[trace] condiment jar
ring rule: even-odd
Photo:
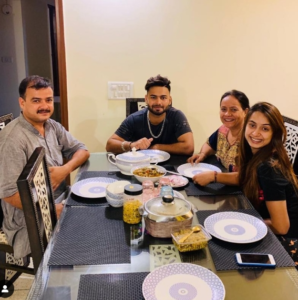
[[[156,185],[154,192],[155,190],[155,197],[159,196],[161,189],[164,186],[169,186],[170,184],[170,179],[167,177],[164,177],[160,178],[160,179],[157,186]]]
[[[141,220],[141,216],[139,213],[139,208],[142,204],[142,191],[143,189],[141,185],[137,184],[129,184],[124,187],[123,209],[123,221],[129,224],[136,224],[140,222]]]
[[[171,197],[175,197],[174,196],[173,188],[172,187],[168,185],[165,185],[161,187],[160,193],[160,197],[162,197],[170,195]]]

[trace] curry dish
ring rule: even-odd
[[[166,173],[162,172],[159,172],[157,168],[153,167],[154,168],[144,167],[142,168],[137,169],[132,173],[135,175],[143,177],[157,177],[162,176]]]

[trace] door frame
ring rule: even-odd
[[[64,129],[69,130],[68,117],[68,109],[67,86],[67,79],[66,66],[65,43],[64,29],[63,6],[63,0],[55,0],[56,15],[57,37],[58,64],[59,82],[60,97],[61,119],[61,124],[66,128]]]

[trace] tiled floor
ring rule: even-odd
[[[35,276],[27,274],[23,274],[15,281],[14,286],[14,291],[13,295],[5,299],[16,300],[25,300],[33,282]]]
[[[26,274],[22,274],[14,283],[14,291],[13,295],[5,299],[16,300],[26,300],[26,298],[30,289],[34,279],[34,275]],[[31,268],[33,267],[32,259],[28,267],[32,267]]]

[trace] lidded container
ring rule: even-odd
[[[123,221],[129,224],[136,224],[140,222],[141,220],[141,216],[139,212],[139,208],[142,204],[142,193],[143,189],[141,185],[137,184],[129,184],[124,187],[123,209]]]
[[[152,236],[165,238],[170,237],[173,227],[189,225],[192,223],[193,215],[191,208],[191,204],[187,201],[181,198],[170,196],[172,195],[166,195],[162,197],[157,197],[150,200],[144,204],[143,213],[145,221],[146,229]]]
[[[195,224],[192,225],[173,228],[172,234],[172,239],[173,243],[180,252],[194,251],[197,250],[204,248],[207,246],[209,240],[213,238],[211,236],[202,225],[198,224],[194,225]]]
[[[131,175],[131,171],[132,167],[137,166],[141,164],[150,163],[150,157],[141,152],[135,151],[130,151],[132,152],[127,152],[120,154],[116,156],[110,152],[107,157],[109,162],[115,165],[119,168],[121,173],[127,175]]]

